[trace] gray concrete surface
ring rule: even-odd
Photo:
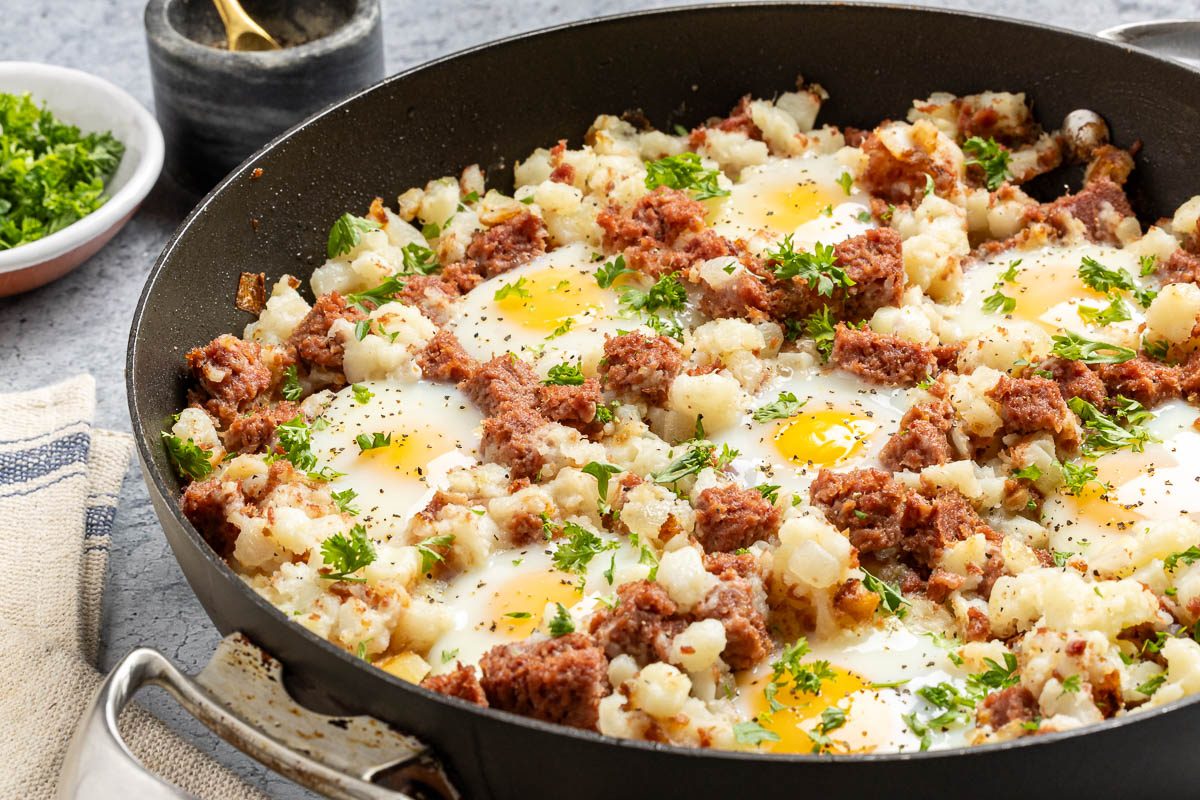
[[[195,201],[161,182],[135,219],[96,257],[60,282],[17,298],[0,299],[0,391],[37,387],[85,370],[95,375],[98,387],[97,425],[120,430],[130,429],[122,374],[129,321],[144,278],[167,238]],[[116,519],[103,623],[103,667],[108,667],[134,646],[147,645],[158,649],[192,672],[205,663],[218,638],[175,563],[150,506],[140,474],[131,463]],[[82,69],[119,84],[148,107],[153,107],[142,32],[140,0],[0,0],[0,58],[54,63]],[[633,0],[515,0],[494,4],[472,0],[444,0],[432,6],[384,0],[384,20],[389,70],[393,72],[465,47],[518,32],[597,15],[674,4]],[[1195,14],[1195,6],[1181,0],[911,0],[916,5],[971,9],[1089,31],[1120,23]],[[251,762],[177,711],[173,703],[157,693],[146,697],[147,705],[190,739],[273,796],[290,799],[313,796]]]

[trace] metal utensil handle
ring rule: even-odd
[[[366,769],[361,777],[334,768],[272,738],[230,710],[198,682],[178,669],[165,657],[153,649],[138,648],[121,660],[103,681],[73,735],[60,776],[57,797],[61,800],[127,800],[132,797],[154,800],[190,800],[194,797],[147,771],[122,740],[118,727],[119,715],[140,689],[151,684],[167,690],[184,708],[222,738],[279,773],[329,797],[359,800],[414,800],[409,795],[369,782],[370,776],[381,768]]]
[[[1200,19],[1169,19],[1147,22],[1125,24],[1103,30],[1098,33],[1100,37],[1148,51],[1154,54],[1174,59],[1193,67],[1200,68]]]

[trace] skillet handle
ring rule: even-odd
[[[122,739],[117,725],[120,714],[141,688],[152,685],[165,689],[190,713],[226,741],[281,774],[328,797],[344,800],[457,800],[458,794],[426,747],[416,739],[400,734],[381,722],[367,717],[333,717],[312,712],[293,702],[283,687],[281,665],[237,633],[223,640],[209,665],[197,677],[186,675],[155,649],[135,648],[118,663],[101,684],[72,737],[60,775],[57,800],[194,800],[193,796],[155,776],[140,763]],[[307,744],[320,741],[320,748]]]
[[[1136,47],[1156,55],[1174,59],[1194,68],[1200,68],[1200,19],[1171,19],[1120,25],[1099,32],[1098,36],[1111,41]]]

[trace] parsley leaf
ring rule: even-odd
[[[1174,571],[1181,560],[1187,565],[1191,565],[1200,559],[1200,547],[1192,546],[1186,550],[1168,555],[1164,560],[1164,569],[1167,571]]]
[[[406,245],[401,250],[403,274],[412,274],[429,275],[439,271],[440,265],[434,251],[420,244],[414,242]]]
[[[618,255],[613,261],[607,262],[597,269],[595,276],[597,284],[601,288],[610,288],[619,277],[624,274],[635,274],[635,270],[630,269],[626,267],[626,263],[623,255]]]
[[[673,273],[662,276],[648,291],[630,287],[621,291],[621,303],[631,310],[652,314],[664,309],[671,311],[680,311],[684,309],[687,299],[687,290]]]
[[[366,405],[375,394],[366,386],[361,384],[353,384],[351,388],[356,402],[361,405]]]
[[[394,275],[387,278],[377,286],[369,290],[357,293],[346,294],[346,299],[349,304],[366,310],[368,301],[374,306],[378,306],[394,298],[395,295],[403,291],[405,283]],[[359,335],[356,327],[356,336],[360,341],[365,337],[365,333]],[[365,323],[369,325],[369,322],[364,320],[359,323],[360,326]]]
[[[693,152],[685,152],[678,155],[667,157],[646,163],[645,187],[652,190],[660,186],[665,186],[673,189],[690,191],[694,200],[704,200],[728,195],[729,191],[720,187],[718,170],[704,168],[699,155]]]
[[[360,452],[364,452],[389,446],[392,441],[392,435],[378,432],[367,434],[360,434],[355,437],[356,442],[360,448]]]
[[[686,476],[698,473],[712,463],[715,445],[707,442],[691,442],[685,452],[671,462],[660,472],[652,474],[652,478],[658,483],[667,484],[674,483]]]
[[[598,503],[598,510],[602,516],[610,510],[607,501],[609,481],[611,476],[621,472],[621,467],[593,461],[583,467],[581,471],[586,474],[592,475],[597,481]]]
[[[1018,480],[1023,479],[1031,481],[1036,481],[1043,475],[1041,470],[1036,464],[1032,464],[1012,472],[1012,478]]]
[[[329,233],[327,243],[327,254],[328,258],[334,258],[349,252],[360,244],[363,233],[379,229],[380,225],[374,220],[356,216],[348,213],[343,213],[335,222]]]
[[[357,582],[365,582],[365,578],[351,576],[356,572],[371,564],[376,558],[374,546],[368,537],[364,526],[357,524],[351,528],[349,537],[339,533],[333,535],[322,542],[321,549],[324,564],[331,566],[335,572],[319,576],[324,579]]]
[[[458,657],[459,651],[458,647],[451,650],[443,650],[441,653],[441,663],[446,664]]]
[[[302,415],[298,415],[294,418],[277,426],[275,432],[284,451],[284,457],[296,467],[302,471],[309,472],[316,466],[317,460],[311,449],[310,438],[310,429]]]
[[[525,288],[526,278],[520,277],[513,283],[504,285],[494,293],[494,300],[498,301],[506,299],[510,297],[527,298],[531,297],[531,293]]]
[[[1147,696],[1151,696],[1165,683],[1166,679],[1165,673],[1159,673],[1140,685],[1136,687],[1136,691]]]
[[[778,493],[781,487],[780,485],[767,484],[763,483],[752,487],[766,500],[773,505],[778,502]]]
[[[1130,274],[1123,268],[1114,269],[1107,267],[1095,259],[1086,256],[1081,259],[1081,264],[1077,271],[1082,282],[1087,286],[1099,292],[1107,294],[1114,289],[1133,291],[1137,288]]]
[[[848,287],[856,284],[837,263],[834,248],[817,242],[812,253],[795,251],[792,234],[787,234],[782,240],[776,250],[768,251],[765,255],[776,277],[781,280],[799,278],[805,281],[822,296],[831,296],[836,287]]]
[[[177,471],[181,476],[190,478],[194,480],[201,480],[207,477],[213,470],[209,452],[198,445],[189,437],[185,442],[181,438],[163,431],[162,436],[167,452]]]
[[[1145,277],[1153,275],[1156,271],[1157,265],[1157,257],[1152,254],[1139,257],[1139,272],[1140,276]]]
[[[999,313],[1004,314],[1009,314],[1014,311],[1017,303],[1016,298],[1003,294],[1001,290],[996,290],[994,293],[986,297],[983,302],[982,307],[985,312],[993,314]]]
[[[780,658],[771,664],[772,670],[768,699],[771,703],[771,708],[775,711],[778,704],[774,699],[776,692],[790,687],[792,693],[820,694],[823,681],[834,679],[836,674],[827,660],[819,660],[805,664],[801,661],[810,651],[806,638],[801,636],[791,645],[784,648]]]
[[[331,497],[339,511],[352,515],[357,515],[360,510],[350,504],[357,497],[357,493],[354,489],[350,488],[339,492],[331,492]]]
[[[777,733],[767,730],[754,720],[733,724],[733,732],[736,740],[739,744],[758,745],[764,742],[780,741],[781,737]]]
[[[962,144],[962,151],[970,157],[964,162],[967,166],[976,165],[982,168],[985,176],[985,182],[988,189],[994,191],[1012,176],[1009,169],[1011,154],[990,137],[986,140],[974,135]]]
[[[831,355],[834,344],[836,329],[829,307],[825,306],[822,310],[811,315],[805,322],[805,333],[814,340],[815,346],[823,361],[827,362]]]
[[[899,588],[882,580],[863,569],[863,583],[864,587],[880,596],[882,608],[899,617],[903,617],[906,612],[905,606],[909,604],[904,598]]]
[[[1072,694],[1076,693],[1081,689],[1082,677],[1080,674],[1075,674],[1061,680],[1062,692]]]
[[[299,381],[296,366],[292,365],[285,370],[285,378],[281,388],[281,394],[286,400],[293,401],[299,400],[303,393],[303,388]]]
[[[576,386],[581,385],[585,382],[585,378],[578,364],[564,362],[553,366],[549,369],[547,378],[542,381],[543,385],[565,385]]]
[[[575,626],[571,617],[562,603],[556,603],[556,612],[554,616],[550,621],[548,627],[549,632],[552,637],[557,638],[575,631]]]
[[[1084,453],[1088,455],[1113,451],[1128,448],[1135,452],[1142,452],[1146,443],[1152,440],[1150,432],[1140,425],[1152,416],[1138,402],[1118,396],[1113,416],[1106,415],[1091,404],[1079,397],[1069,398],[1068,407],[1081,418],[1087,435],[1084,442]],[[1117,422],[1118,418],[1129,424],[1128,428],[1123,427]]]
[[[787,391],[781,391],[776,400],[761,407],[753,412],[752,419],[757,422],[779,419],[785,419],[795,416],[809,400],[798,401],[794,393]]]
[[[1087,339],[1074,332],[1068,332],[1064,334],[1057,334],[1052,336],[1053,345],[1052,354],[1065,359],[1081,361],[1086,364],[1120,364],[1135,358],[1137,354],[1134,350],[1115,344]]]
[[[563,533],[567,538],[559,542],[552,556],[555,567],[566,572],[583,573],[593,558],[600,552],[615,549],[618,545],[614,542],[606,542],[594,533],[580,525],[568,521],[563,524]]]
[[[443,534],[425,538],[415,545],[421,558],[421,573],[425,574],[431,571],[436,563],[444,562],[445,558],[444,554],[436,548],[443,548],[451,546],[456,538],[453,534]]]
[[[1095,465],[1072,462],[1063,462],[1062,467],[1064,482],[1067,493],[1078,496],[1088,484],[1094,481],[1098,483],[1098,469]]]
[[[853,179],[849,172],[843,172],[836,181],[843,189],[846,195],[848,196],[852,193]]]
[[[824,709],[821,714],[821,722],[807,733],[814,743],[813,753],[819,753],[833,746],[833,740],[827,735],[831,732],[844,726],[846,719],[845,712],[833,705]]]
[[[1130,313],[1124,301],[1118,296],[1113,296],[1108,306],[1102,309],[1089,306],[1081,306],[1077,307],[1078,314],[1083,321],[1096,325],[1107,325],[1131,319]]]

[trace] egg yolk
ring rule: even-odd
[[[1149,516],[1142,511],[1142,503],[1135,499],[1122,496],[1121,487],[1147,473],[1152,473],[1158,469],[1166,470],[1176,465],[1176,459],[1166,453],[1158,453],[1152,460],[1146,453],[1118,452],[1100,458],[1096,463],[1098,481],[1087,484],[1075,499],[1076,507],[1080,516],[1102,528],[1119,531],[1131,531]],[[1106,490],[1100,483],[1106,484],[1111,488]]]
[[[518,575],[496,586],[488,599],[486,620],[495,632],[510,640],[525,639],[541,626],[546,605],[559,602],[567,608],[581,600],[582,593],[578,585],[562,572],[546,571],[534,573]]]
[[[455,448],[455,440],[434,429],[424,428],[410,431],[392,430],[390,444],[362,452],[359,457],[362,462],[393,477],[397,476],[424,480],[429,462]]]
[[[856,455],[862,448],[865,441],[878,427],[877,423],[865,416],[834,409],[801,412],[798,416],[781,423],[774,437],[774,443],[778,451],[788,460],[800,464],[808,464],[830,467],[844,462]]]
[[[541,333],[553,332],[569,320],[586,313],[603,310],[604,293],[592,277],[575,269],[559,267],[549,267],[509,281],[497,290],[503,294],[495,303],[505,320]]]
[[[1024,268],[1019,268],[1014,281],[1003,283],[999,291],[1017,301],[1012,316],[1039,324],[1056,334],[1060,327],[1054,320],[1044,319],[1052,309],[1075,299],[1093,307],[1102,307],[1107,304],[1106,296],[1084,285],[1078,276],[1078,268],[1069,264],[1039,264]]]
[[[815,743],[808,733],[820,723],[820,715],[826,708],[839,707],[845,710],[846,700],[855,693],[867,688],[867,682],[856,674],[834,666],[835,677],[823,681],[819,695],[792,691],[790,684],[775,693],[776,710],[771,711],[771,704],[764,691],[771,680],[771,674],[766,672],[740,683],[739,689],[747,704],[750,715],[765,729],[779,736],[779,741],[763,741],[756,749],[766,752],[783,753],[811,753]],[[852,752],[851,748],[839,742],[837,730],[829,734],[834,743],[831,752]]]
[[[747,183],[736,188],[726,204],[725,216],[729,221],[758,229],[764,229],[782,234],[792,233],[797,227],[816,218],[823,212],[845,200],[844,192],[840,199],[817,184],[808,183],[765,186],[755,183]]]

